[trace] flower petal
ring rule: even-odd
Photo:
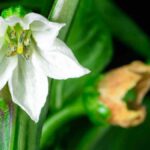
[[[0,17],[0,49],[2,47],[4,39],[4,37],[7,27],[7,25],[2,17]]]
[[[42,51],[42,50],[38,53],[34,53],[33,58],[32,56],[33,63],[37,64],[38,62],[38,66],[44,70],[47,75],[48,76],[55,79],[64,79],[78,77],[82,76],[89,73],[90,71],[87,69],[81,66],[78,62],[69,48],[61,41],[57,39],[55,42],[53,47],[48,51]]]
[[[65,24],[58,23],[52,22],[51,22],[47,19],[39,14],[33,13],[28,13],[24,18],[20,18],[16,16],[12,16],[5,19],[6,24],[10,26],[13,26],[18,23],[21,25],[24,30],[28,30],[28,29],[32,30],[32,34],[38,46],[42,49],[47,49],[51,46],[54,41],[54,40],[57,36],[60,30]]]
[[[9,81],[9,86],[12,97],[12,100],[24,110],[31,118],[33,120],[36,122],[38,122],[41,110],[46,101],[47,96],[48,92],[48,82],[47,78],[41,71],[41,70],[34,67],[30,60],[24,60],[24,58],[19,58],[19,64],[17,68],[15,69],[11,79]]]
[[[64,25],[64,24],[57,23],[51,22],[49,20],[42,16],[38,14],[34,13],[31,13],[27,14],[24,18],[24,24],[27,24],[25,25],[30,26],[30,28],[32,31],[33,38],[34,38],[38,46],[39,47],[44,50],[46,50],[51,46],[58,34],[60,30]]]
[[[54,42],[55,39],[58,34],[59,30],[54,30],[48,29],[50,30],[36,32],[32,32],[32,34],[35,40],[38,47],[43,50],[47,50],[48,51],[50,47],[51,47]]]
[[[0,90],[2,89],[7,82],[11,76],[13,71],[17,65],[17,59],[18,58],[14,57],[9,58],[11,57],[6,57],[5,49],[1,49],[0,52]]]
[[[24,25],[25,23],[27,27],[28,26],[29,29],[29,25],[32,31],[44,31],[48,29],[55,30],[60,30],[60,28],[61,28],[65,25],[60,23],[51,22],[46,18],[39,14],[35,13],[31,12],[33,13],[28,13],[23,19]]]
[[[7,28],[7,25],[2,17],[0,17],[0,37],[4,36],[5,33]]]
[[[12,26],[16,25],[18,22],[23,28],[25,26],[23,21],[21,17],[20,19],[18,16],[11,16],[7,18],[6,17],[5,22],[8,24],[6,25]]]

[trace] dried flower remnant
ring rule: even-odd
[[[114,125],[118,125],[122,127],[128,127],[135,126],[143,122],[145,118],[146,114],[146,112],[145,108],[142,104],[142,101],[144,97],[150,88],[150,66],[146,65],[140,61],[135,61],[130,64],[113,70],[107,73],[103,80],[99,83],[98,89],[100,93],[100,100],[106,105],[110,108],[112,115],[109,120],[110,123]]]

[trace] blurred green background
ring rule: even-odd
[[[92,88],[94,85],[93,79],[96,80],[100,75],[109,70],[116,67],[129,63],[134,60],[141,60],[147,63],[150,61],[150,47],[149,36],[150,32],[148,15],[150,10],[149,9],[148,1],[144,0],[143,1],[117,0],[65,0],[61,10],[59,16],[55,18],[55,8],[57,3],[61,2],[61,0],[6,0],[4,1],[0,1],[0,10],[15,5],[21,5],[43,15],[53,21],[60,22],[66,22],[66,26],[59,35],[60,38],[64,40],[73,51],[80,63],[91,70],[91,74],[78,79],[71,79],[64,81],[52,81],[51,94],[51,99],[49,103],[49,108],[46,120],[44,124],[42,137],[41,140],[41,149],[47,150],[51,149],[56,150],[136,150],[149,149],[150,125],[149,101],[150,97],[149,92],[146,96],[144,102],[147,108],[148,114],[145,122],[137,127],[126,129],[109,125],[101,120],[101,114],[99,114],[100,120],[97,126],[93,120],[98,119],[90,112],[85,112],[83,108],[85,101],[83,95],[89,82]]]

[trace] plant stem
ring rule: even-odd
[[[67,41],[67,36],[68,38],[69,33],[72,23],[74,20],[75,13],[78,7],[77,7],[79,3],[82,0],[72,0],[74,1],[68,0],[54,0],[54,3],[51,11],[48,18],[49,18],[49,20],[57,22],[64,23],[66,24],[60,32],[59,37],[62,40]],[[54,112],[59,111],[63,106],[63,100],[62,102],[63,94],[62,96],[63,89],[62,91],[63,83],[65,82],[61,81],[54,80],[53,83],[53,88],[51,90],[53,99],[52,97],[52,99],[50,103],[50,109]]]
[[[0,138],[0,150],[1,148],[4,150],[39,150],[40,139],[41,135],[42,126],[45,119],[46,113],[48,109],[48,105],[50,97],[50,92],[47,98],[47,101],[43,109],[40,117],[40,121],[38,123],[34,123],[30,118],[24,111],[14,104],[12,103],[10,94],[7,86],[1,91],[0,92]],[[52,84],[49,84],[49,88],[51,85]],[[2,143],[1,141],[2,139]]]
[[[92,127],[83,137],[80,142],[77,146],[76,149],[79,150],[90,150],[94,149],[94,145],[100,141],[100,140],[106,133],[109,129],[111,127],[107,126],[94,126],[96,127]]]
[[[50,19],[53,21],[64,23],[66,24],[66,25],[62,31],[60,32],[59,37],[64,40],[65,38],[66,40],[66,36],[69,30],[73,17],[74,17],[77,6],[80,0],[72,0],[74,1],[68,0],[55,0],[55,4],[54,4],[51,12],[49,16],[49,20]]]
[[[49,118],[45,123],[43,127],[42,133],[41,144],[41,148],[43,148],[51,138],[54,134],[60,127],[68,122],[73,119],[77,117],[85,114],[85,111],[81,100],[77,100],[76,103],[70,104],[72,105],[67,106],[60,111],[50,117]]]

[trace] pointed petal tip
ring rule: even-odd
[[[90,70],[86,68],[84,69],[85,75],[91,73],[91,70]]]
[[[34,120],[34,123],[38,123],[39,121],[40,116],[39,118],[40,114],[39,116],[35,116],[29,115],[33,122]]]
[[[24,59],[20,59],[19,62],[19,66],[13,71],[13,75],[12,76],[9,80],[8,83],[10,92],[12,97],[12,101],[22,108],[30,117],[36,124],[39,120],[41,111],[46,101],[46,100],[48,93],[48,81],[46,75],[44,74],[43,73],[41,69],[37,69],[32,63],[31,61],[26,62]],[[18,91],[19,89],[19,93]]]
[[[67,25],[65,24],[67,23],[60,23],[61,28],[62,28]]]
[[[86,75],[90,73],[91,71],[89,69],[85,68],[83,68],[83,71],[76,77],[81,77]]]
[[[78,75],[76,76],[77,78],[80,77],[84,76],[90,73],[91,71],[89,69],[82,67],[82,69]]]
[[[38,113],[34,114],[33,115],[33,111],[32,113],[30,112],[29,112],[21,107],[21,109],[23,109],[25,111],[32,121],[34,121],[34,123],[38,123],[39,122],[40,114],[41,113],[37,114]]]
[[[91,72],[89,69],[85,68],[83,68],[81,72],[81,69],[79,73],[78,71],[78,73],[73,75],[72,73],[72,75],[61,78],[58,78],[59,81],[60,80],[64,80],[74,78],[79,78],[88,74]],[[55,78],[53,79],[57,79],[57,78]]]

